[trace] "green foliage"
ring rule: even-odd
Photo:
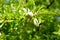
[[[60,3],[59,5],[59,0],[55,0],[54,2],[48,9],[46,8],[49,3],[50,5],[50,1],[52,0],[0,0],[0,40],[60,40],[60,20],[59,22],[60,18],[59,20],[60,16],[60,8],[59,10],[60,6],[59,8]]]

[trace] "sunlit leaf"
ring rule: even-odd
[[[0,29],[4,24],[3,22],[0,26]]]
[[[15,20],[6,20],[6,22],[13,22]]]
[[[0,24],[1,23],[5,20],[0,20]]]

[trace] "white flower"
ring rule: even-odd
[[[1,31],[0,33],[0,37],[2,35]]]
[[[27,11],[26,8],[21,9],[25,12]]]
[[[35,17],[34,22],[34,24],[37,26],[39,26],[39,23],[37,19]]]
[[[33,13],[31,12],[29,12],[25,15],[28,16],[32,17],[33,15]]]
[[[27,11],[26,16],[33,17],[34,15],[28,8],[28,13]]]

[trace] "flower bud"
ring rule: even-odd
[[[39,23],[37,19],[35,17],[34,22],[34,23],[38,28],[39,24]]]

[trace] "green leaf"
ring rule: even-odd
[[[40,19],[39,17],[39,23],[43,22],[42,21],[41,17]]]
[[[4,24],[3,22],[0,26],[0,29]]]
[[[6,22],[13,22],[15,20],[6,20]]]
[[[1,23],[5,20],[0,20],[0,24]]]
[[[60,35],[60,30],[56,32],[52,32],[55,34]]]

